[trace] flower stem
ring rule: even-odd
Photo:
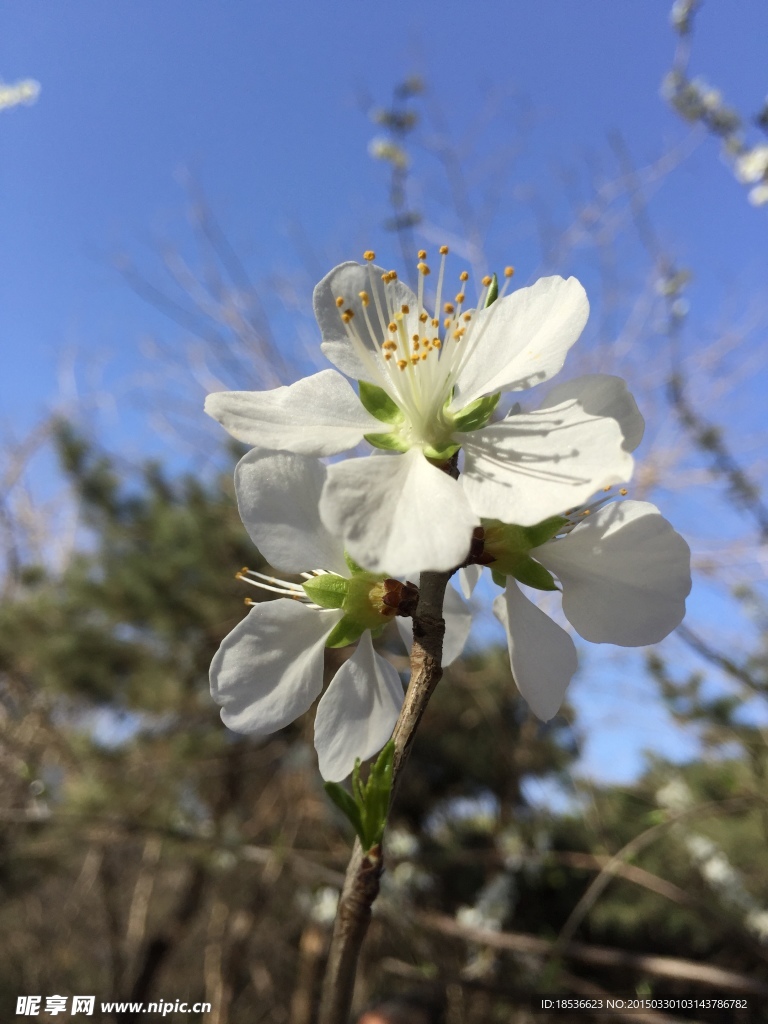
[[[352,1002],[358,958],[370,921],[372,905],[378,894],[383,864],[382,847],[376,846],[365,853],[357,839],[348,866],[336,916],[322,996],[318,1024],[346,1024]],[[420,579],[418,607],[413,619],[413,646],[411,656],[411,679],[393,735],[395,746],[392,793],[394,798],[400,774],[407,760],[415,733],[430,698],[442,675],[442,651],[445,628],[443,617],[443,603],[445,590],[453,571],[423,573]]]

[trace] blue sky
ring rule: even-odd
[[[0,423],[20,431],[32,424],[57,394],[59,369],[67,352],[76,350],[79,387],[86,390],[89,369],[103,362],[102,382],[120,396],[122,383],[142,368],[138,339],[151,332],[171,339],[180,332],[132,294],[110,264],[126,248],[141,261],[149,243],[179,231],[185,200],[178,178],[185,167],[196,176],[255,279],[307,273],[294,231],[297,224],[323,269],[370,246],[396,259],[394,240],[379,228],[387,213],[386,168],[370,159],[366,149],[375,130],[365,115],[367,99],[385,105],[397,80],[419,71],[429,84],[424,106],[440,113],[457,144],[475,139],[471,159],[520,142],[519,127],[529,115],[532,126],[500,186],[500,210],[486,241],[491,261],[515,263],[525,281],[542,260],[526,198],[534,192],[562,216],[562,167],[610,166],[607,133],[618,130],[640,166],[685,138],[688,130],[660,99],[659,85],[675,50],[666,1],[508,0],[505,4],[415,3],[258,4],[239,0],[69,0],[64,4],[0,4],[0,80],[35,78],[43,88],[37,104],[0,111],[0,349]],[[654,199],[652,207],[663,239],[696,273],[691,292],[693,330],[722,315],[726,302],[742,309],[759,293],[768,273],[765,210],[752,210],[712,140],[704,139]],[[727,100],[745,113],[756,112],[767,91],[768,7],[762,0],[741,0],[740,4],[705,3],[697,21],[692,68],[723,89]],[[440,210],[445,190],[436,161],[425,155],[416,159],[414,197],[428,211],[430,225],[455,231],[455,217]],[[102,426],[112,444],[156,445],[141,413],[120,398]],[[590,766],[597,771],[617,770],[615,741],[593,742]],[[577,274],[588,286],[595,272],[591,255],[574,254],[556,271]],[[643,738],[623,754],[624,775],[636,769]],[[499,95],[495,126],[482,126],[488,96]],[[280,329],[291,332],[290,319],[274,306]]]

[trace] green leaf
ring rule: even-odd
[[[526,554],[519,554],[505,559],[505,566],[508,570],[508,574],[513,575],[519,582],[536,589],[546,591],[554,591],[558,589],[552,576],[546,568]]]
[[[375,447],[386,450],[391,450],[403,452],[407,451],[410,446],[398,433],[390,432],[392,433],[373,433],[364,435],[365,440]]]
[[[441,446],[435,446],[429,445],[424,447],[423,453],[426,458],[443,462],[449,459],[460,449],[461,445],[450,441]]]
[[[485,302],[485,308],[486,308],[493,304],[498,297],[499,292],[497,275],[494,273],[492,276],[492,281],[487,294]]]
[[[403,418],[403,413],[391,397],[381,388],[366,381],[358,380],[359,396],[361,403],[368,412],[376,418],[386,423],[395,424],[402,422]]]
[[[345,789],[339,784],[335,782],[324,782],[324,788],[329,797],[344,814],[350,822],[358,835],[361,835],[363,831],[360,811],[355,801]]]
[[[325,646],[328,648],[338,648],[346,646],[357,641],[360,637],[367,627],[346,614],[337,624],[328,636]]]
[[[304,582],[302,586],[308,597],[322,608],[341,608],[347,595],[349,587],[349,580],[332,573],[328,573]]]
[[[500,392],[492,395],[482,397],[469,404],[454,420],[454,429],[464,432],[472,431],[481,428],[487,424],[496,408],[500,398]]]

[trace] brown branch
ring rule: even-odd
[[[623,967],[658,976],[688,981],[724,990],[768,997],[768,984],[732,971],[681,958],[641,954],[574,941],[557,951],[562,957],[597,966],[619,968]],[[464,926],[450,916],[433,913],[420,913],[415,916],[416,923],[429,930],[496,949],[551,957],[557,945],[554,941],[523,933],[496,932],[483,928]]]
[[[381,848],[377,846],[365,853],[357,839],[345,877],[334,927],[319,1016],[319,1024],[343,1024],[348,1018],[353,994],[358,956],[370,921],[372,905],[378,894],[383,865]],[[393,763],[393,796],[398,784],[399,776],[407,760],[417,728],[432,694],[442,675],[442,649],[445,626],[442,614],[444,593],[452,572],[421,574],[419,606],[413,621],[413,645],[411,657],[411,679],[402,709],[394,731],[395,753]]]

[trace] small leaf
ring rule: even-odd
[[[347,595],[349,587],[349,580],[332,573],[327,573],[304,582],[302,586],[305,592],[310,599],[321,607],[330,609],[341,608]]]
[[[391,397],[381,388],[366,381],[358,380],[359,396],[361,403],[368,412],[376,418],[386,423],[395,424],[402,422],[403,415],[400,409]]]
[[[365,434],[364,437],[372,446],[385,450],[391,450],[403,452],[407,451],[410,446],[398,433],[391,432],[389,433],[377,433]]]
[[[338,648],[346,646],[357,641],[365,630],[366,626],[353,619],[346,614],[336,625],[327,638],[325,646],[328,648]]]
[[[498,586],[502,588],[502,589],[506,587],[506,576],[497,569],[493,568],[491,570],[492,578],[494,582]]]
[[[345,789],[339,784],[335,782],[324,782],[324,788],[329,797],[344,814],[350,822],[358,835],[362,834],[362,825],[359,809],[355,801]]]
[[[489,287],[485,302],[485,308],[487,308],[495,302],[498,297],[499,292],[497,275],[494,273],[492,276],[492,281]]]
[[[464,432],[468,432],[481,428],[487,424],[496,408],[500,398],[500,392],[492,395],[482,397],[469,404],[454,420],[454,429]]]

